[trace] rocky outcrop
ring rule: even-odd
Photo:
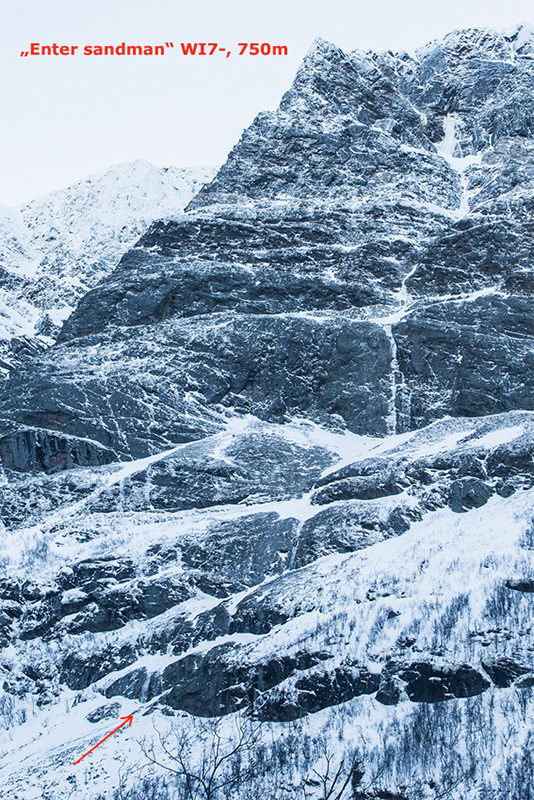
[[[483,481],[476,478],[465,478],[452,482],[449,493],[449,505],[452,510],[459,513],[467,511],[472,508],[478,508],[486,503],[493,493],[492,489]]]
[[[505,582],[507,587],[516,591],[530,593],[534,593],[534,579],[511,579]]]
[[[315,480],[325,468],[336,462],[333,454],[324,446],[309,447],[286,438],[280,430],[274,430],[268,435],[252,425],[230,436],[223,433],[217,439],[194,442],[164,456],[104,491],[99,492],[91,503],[91,510],[109,512],[119,507],[133,511],[155,510],[171,512],[254,500],[282,500],[297,496],[312,488]]]
[[[360,665],[347,663],[328,671],[316,672],[298,679],[288,691],[274,691],[263,696],[253,714],[260,719],[281,722],[294,720],[323,709],[349,701],[356,697],[376,692],[380,684],[380,675],[372,672]]]
[[[320,505],[328,504],[335,501],[353,499],[371,500],[382,497],[399,494],[411,484],[393,473],[386,471],[382,473],[378,471],[371,477],[355,477],[338,480],[335,484],[316,493],[314,497],[314,502]]]
[[[246,655],[233,645],[221,645],[212,648],[206,655],[198,654],[188,655],[172,663],[161,672],[150,677],[144,668],[127,674],[107,687],[106,696],[111,697],[118,694],[128,697],[139,697],[140,692],[147,701],[159,695],[159,701],[175,709],[182,709],[198,716],[215,716],[222,715],[253,704],[255,697],[283,681],[297,670],[304,670],[328,658],[329,654],[301,652],[293,656],[284,656],[257,663],[247,663]]]
[[[507,688],[525,675],[532,672],[532,668],[516,662],[513,659],[506,657],[501,658],[486,660],[482,663],[484,669],[489,676],[492,682],[499,688]]]
[[[399,535],[407,531],[412,523],[423,516],[421,510],[402,502],[392,508],[384,508],[380,503],[350,501],[345,503],[338,503],[318,513],[302,524],[298,534],[290,563],[297,568],[313,562],[319,557],[332,553],[352,552],[366,548],[389,537]]]
[[[102,720],[116,718],[120,709],[120,703],[110,703],[99,707],[93,711],[86,715],[86,719],[92,723],[97,723]]]
[[[117,454],[112,449],[104,447],[98,442],[57,433],[45,429],[20,428],[0,435],[0,459],[5,470],[24,472],[52,472],[71,469],[78,467],[96,466],[113,462],[117,459]]]
[[[212,575],[220,575],[233,582],[245,586],[255,586],[267,576],[279,573],[285,569],[287,557],[292,547],[298,525],[295,519],[280,519],[276,513],[240,517],[236,520],[211,525],[205,538],[187,541],[182,548],[182,559],[184,564],[194,569],[200,569]]]
[[[477,670],[467,664],[438,666],[430,663],[422,662],[415,662],[405,665],[393,662],[387,664],[382,675],[380,686],[376,696],[377,700],[386,705],[394,705],[404,699],[408,699],[414,702],[436,703],[457,697],[471,697],[479,694],[487,690],[490,684]]]

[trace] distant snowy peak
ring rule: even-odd
[[[43,334],[49,338],[68,315],[80,297],[113,269],[123,252],[130,248],[154,220],[178,215],[204,184],[212,179],[216,171],[215,167],[156,167],[144,159],[113,166],[63,189],[43,196],[17,207],[0,207],[0,340],[9,340],[13,337]]]
[[[36,256],[36,252],[31,240],[31,234],[26,225],[19,207],[0,206],[0,240],[1,244],[0,261],[1,267],[9,271],[24,271],[29,269],[33,272],[34,267],[29,267]]]
[[[200,188],[214,176],[216,169],[211,167],[196,167],[184,169],[173,167],[156,167],[145,160],[138,160],[130,163],[120,164],[95,174],[69,187],[38,198],[19,207],[18,211],[30,233],[32,243],[43,253],[55,253],[60,246],[75,255],[108,253],[137,237],[153,219],[179,213]]]
[[[118,235],[125,229],[136,227],[140,223],[153,219],[154,214],[176,213],[182,210],[184,205],[215,173],[215,168],[205,167],[182,169],[174,167],[156,167],[143,159],[134,162],[116,165],[107,170],[95,174],[67,188],[36,199],[22,206],[20,210],[35,239],[41,242],[49,242],[56,231],[60,234],[69,234],[69,247],[87,249],[88,239],[103,225],[116,230]],[[55,243],[44,249],[55,249]]]

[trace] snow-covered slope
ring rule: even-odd
[[[125,250],[131,246],[155,219],[174,217],[179,214],[203,184],[213,177],[216,170],[210,167],[181,168],[173,167],[158,168],[144,160],[117,165],[89,177],[69,187],[38,198],[21,206],[0,208],[0,339],[41,334],[51,340],[80,297],[111,271]]]
[[[227,726],[255,698],[253,715],[262,721],[263,746],[287,753],[279,771],[258,771],[231,795],[246,798],[265,790],[296,798],[321,753],[291,754],[291,735],[297,730],[300,743],[320,736],[339,762],[342,753],[358,754],[367,783],[383,792],[411,788],[403,797],[434,798],[436,786],[463,800],[476,800],[482,787],[494,798],[526,776],[521,753],[528,745],[534,683],[532,465],[524,455],[534,450],[533,413],[517,412],[488,418],[445,420],[419,431],[381,439],[336,433],[302,421],[273,426],[254,419],[229,418],[222,433],[137,462],[19,482],[10,488],[11,504],[1,548],[9,579],[3,581],[4,613],[12,621],[2,659],[4,735],[0,776],[11,797],[94,798],[141,787],[139,772],[151,774],[145,743],[155,747],[159,761],[173,768],[173,744],[166,755],[157,732],[194,734],[193,715],[229,715]],[[72,764],[128,714],[134,714],[133,729],[121,733],[79,769]],[[157,797],[183,797],[172,784]],[[340,486],[345,490],[325,497],[323,487]],[[179,498],[180,474],[189,476]],[[347,473],[363,478],[347,486]]]

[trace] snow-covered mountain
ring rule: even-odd
[[[0,207],[0,339],[7,342],[14,337],[43,335],[48,343],[82,296],[111,271],[125,250],[131,246],[156,218],[174,217],[179,214],[204,183],[213,177],[216,170],[210,167],[180,168],[172,167],[158,168],[144,160],[117,165],[89,177],[65,189],[47,194],[19,207]]]
[[[533,800],[534,638],[534,350],[532,209],[534,201],[534,31],[519,25],[508,32],[458,31],[413,53],[346,53],[321,39],[312,46],[277,111],[259,114],[222,166],[182,212],[154,222],[100,283],[82,296],[52,347],[25,359],[0,392],[0,450],[5,478],[0,490],[3,577],[0,581],[2,784],[11,797],[247,800],[263,795],[278,800],[442,800]],[[74,764],[130,714],[134,722]]]

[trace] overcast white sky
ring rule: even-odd
[[[478,26],[505,28],[522,21],[534,21],[533,0],[449,0],[435,3],[423,0],[193,0],[0,0],[0,146],[0,203],[15,204],[66,185],[112,164],[144,157],[158,165],[219,164],[258,111],[276,107],[311,42],[319,35],[346,49],[412,49],[455,28]],[[20,52],[32,42],[67,44],[156,44],[171,40],[176,44],[172,55],[161,57],[20,57]],[[234,50],[232,57],[183,58],[177,46],[180,41],[211,41]],[[289,56],[238,57],[234,46],[241,41],[288,45]]]

